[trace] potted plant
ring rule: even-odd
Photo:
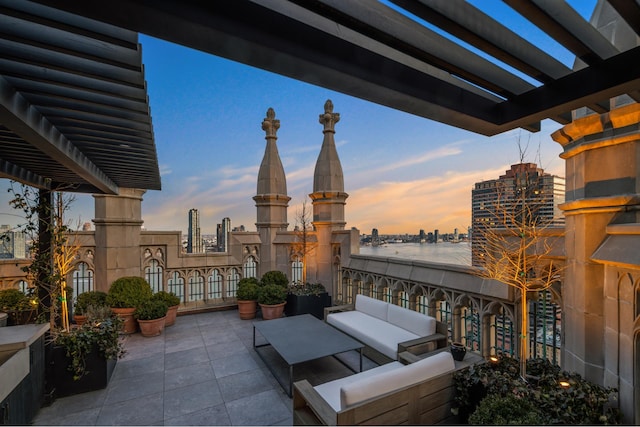
[[[159,291],[153,295],[153,299],[161,300],[161,301],[165,302],[168,307],[165,322],[165,326],[171,326],[175,323],[180,302],[180,298],[176,296],[173,292]]]
[[[290,316],[305,314],[311,314],[317,318],[322,320],[324,317],[324,307],[331,307],[331,297],[322,283],[304,283],[298,282],[288,286],[285,310],[285,315]]]
[[[60,397],[105,388],[115,368],[118,359],[125,353],[119,337],[119,333],[122,327],[122,320],[106,306],[96,306],[88,305],[85,311],[86,321],[83,325],[68,331],[58,330],[51,331],[53,336],[51,375],[55,395]]]
[[[115,280],[111,285],[107,294],[107,303],[115,313],[122,317],[124,322],[123,333],[128,334],[136,333],[137,325],[133,315],[137,307],[152,297],[153,293],[149,284],[145,279],[135,276],[127,276]]]
[[[11,288],[0,290],[0,311],[7,313],[7,326],[21,325],[34,322],[36,319],[36,312],[39,302],[38,297],[34,294],[26,294],[18,289]]]
[[[259,289],[257,301],[261,308],[263,320],[267,320],[274,319],[282,317],[286,300],[287,292],[285,288],[277,284],[272,283],[260,287]]]
[[[73,317],[76,324],[80,326],[86,322],[86,313],[89,306],[96,307],[108,307],[106,300],[107,300],[107,293],[100,291],[87,291],[78,295],[75,303]]]
[[[240,319],[246,320],[255,318],[257,309],[257,302],[259,286],[258,282],[256,278],[244,278],[239,281],[236,293],[238,308]]]
[[[163,301],[157,298],[152,298],[146,301],[145,301],[136,308],[134,315],[138,322],[142,336],[149,337],[160,335],[164,328],[166,315],[168,310],[167,304]]]

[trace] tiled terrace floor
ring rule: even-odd
[[[175,325],[169,327],[158,337],[146,338],[138,334],[125,337],[126,354],[118,362],[107,389],[57,399],[50,406],[42,408],[32,422],[36,425],[292,425],[292,402],[253,348],[252,339],[253,329],[251,320],[240,320],[236,310],[179,316]],[[349,370],[333,358],[325,358],[299,366],[295,371],[295,379],[307,378],[314,385],[351,374]],[[344,354],[343,359],[352,366],[357,366],[357,352]],[[363,369],[369,369],[376,365],[365,358]],[[271,359],[273,363],[279,366],[277,359]]]

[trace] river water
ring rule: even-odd
[[[434,262],[471,266],[471,248],[469,243],[465,242],[455,243],[443,242],[438,244],[428,243],[389,243],[383,246],[360,246],[360,255],[369,255]]]

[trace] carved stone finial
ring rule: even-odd
[[[324,131],[330,131],[335,132],[334,128],[336,123],[340,120],[340,113],[333,113],[333,104],[331,100],[327,100],[324,105],[324,114],[319,115],[319,122],[324,125]]]
[[[276,133],[280,126],[280,121],[275,118],[275,112],[272,108],[268,108],[266,115],[267,117],[263,120],[262,124],[262,128],[266,133],[266,137],[276,137]]]

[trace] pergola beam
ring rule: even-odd
[[[66,168],[75,172],[88,182],[106,194],[118,194],[118,186],[110,179],[94,164],[85,156],[37,110],[0,75],[0,122],[51,158]]]

